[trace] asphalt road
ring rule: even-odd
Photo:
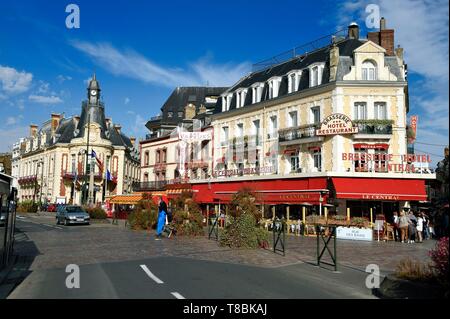
[[[303,262],[275,268],[253,266],[223,262],[208,261],[182,257],[173,257],[155,254],[151,256],[144,252],[138,253],[132,258],[111,262],[102,260],[104,245],[93,240],[89,249],[98,249],[98,258],[95,263],[83,263],[83,248],[74,252],[67,248],[67,262],[72,263],[79,259],[80,288],[66,288],[66,279],[70,274],[65,267],[44,266],[36,267],[30,266],[30,272],[7,298],[137,298],[160,299],[183,298],[190,299],[257,298],[374,298],[365,286],[366,273],[356,270],[342,267],[338,273]],[[34,234],[41,234],[35,238],[53,238],[50,243],[43,239],[28,242],[28,248],[24,248],[24,254],[36,254],[36,259],[43,250],[46,260],[51,260],[53,251],[57,249],[56,245],[66,246],[66,239],[70,237],[70,247],[76,246],[76,238],[80,235],[80,245],[86,245],[86,240],[102,231],[102,227],[93,225],[68,227],[54,225],[52,219],[28,219],[18,219],[17,228],[31,239]],[[157,241],[148,239],[149,243],[155,251],[163,251],[164,241]],[[54,258],[66,258],[55,253]]]

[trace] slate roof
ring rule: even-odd
[[[281,77],[281,81],[279,90],[278,97],[288,94],[288,80],[287,73],[296,70],[302,70],[302,72],[297,90],[300,91],[309,88],[309,66],[316,63],[324,63],[324,67],[322,77],[322,84],[328,83],[330,73],[329,62],[330,51],[332,44],[330,44],[312,52],[301,55],[287,61],[277,64],[265,69],[254,72],[244,77],[223,93],[233,93],[230,106],[230,110],[236,109],[236,96],[235,91],[241,88],[248,88],[257,83],[264,83],[261,97],[261,101],[269,100],[268,84],[268,80],[273,77]],[[367,40],[350,38],[345,39],[337,42],[336,45],[339,49],[339,61],[336,78],[338,80],[343,80],[344,75],[350,72],[350,68],[353,64],[353,51],[368,41]],[[397,63],[396,57],[385,56],[385,64],[390,67],[391,72],[401,79],[400,69]],[[246,98],[243,107],[252,104],[252,90],[247,90]],[[218,113],[222,112],[222,99],[219,98],[214,109],[214,113]]]
[[[195,105],[197,114],[200,107],[202,105],[209,109],[214,109],[216,103],[207,103],[206,97],[213,96],[219,97],[222,93],[228,89],[228,87],[177,87],[168,98],[161,108],[162,115],[160,120],[157,120],[162,124],[176,126],[184,120],[184,116],[185,106],[190,103]],[[178,117],[178,111],[183,113],[183,117]],[[169,112],[172,112],[172,117],[169,117]]]

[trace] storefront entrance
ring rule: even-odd
[[[372,208],[373,217],[375,220],[376,215],[381,214],[385,215],[386,220],[391,220],[393,216],[393,212],[399,212],[400,207],[399,202],[383,201],[368,201],[348,200],[346,207],[350,209],[350,213],[351,217],[364,217],[370,220],[370,209]]]

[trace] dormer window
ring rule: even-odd
[[[236,108],[239,108],[244,106],[245,104],[245,100],[247,92],[247,89],[243,89],[243,90],[236,91]]]
[[[264,84],[260,83],[257,83],[252,86],[252,103],[259,103],[261,100],[261,98],[263,87]]]
[[[377,80],[377,70],[375,62],[368,60],[367,60],[363,62],[362,67],[362,80]]]
[[[275,78],[269,79],[268,83],[269,85],[269,99],[272,99],[278,97],[279,87],[281,80],[280,76]]]
[[[224,96],[222,96],[222,111],[224,112],[229,110],[231,105],[232,95],[232,93]]]
[[[299,84],[301,75],[301,71],[293,71],[287,74],[288,78],[288,93],[292,93],[298,91]]]
[[[316,64],[312,65],[309,67],[310,77],[310,87],[314,87],[322,84],[322,75],[324,66],[323,62],[322,64]]]

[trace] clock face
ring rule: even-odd
[[[97,95],[97,91],[95,90],[91,90],[90,94],[93,96],[96,96]]]

